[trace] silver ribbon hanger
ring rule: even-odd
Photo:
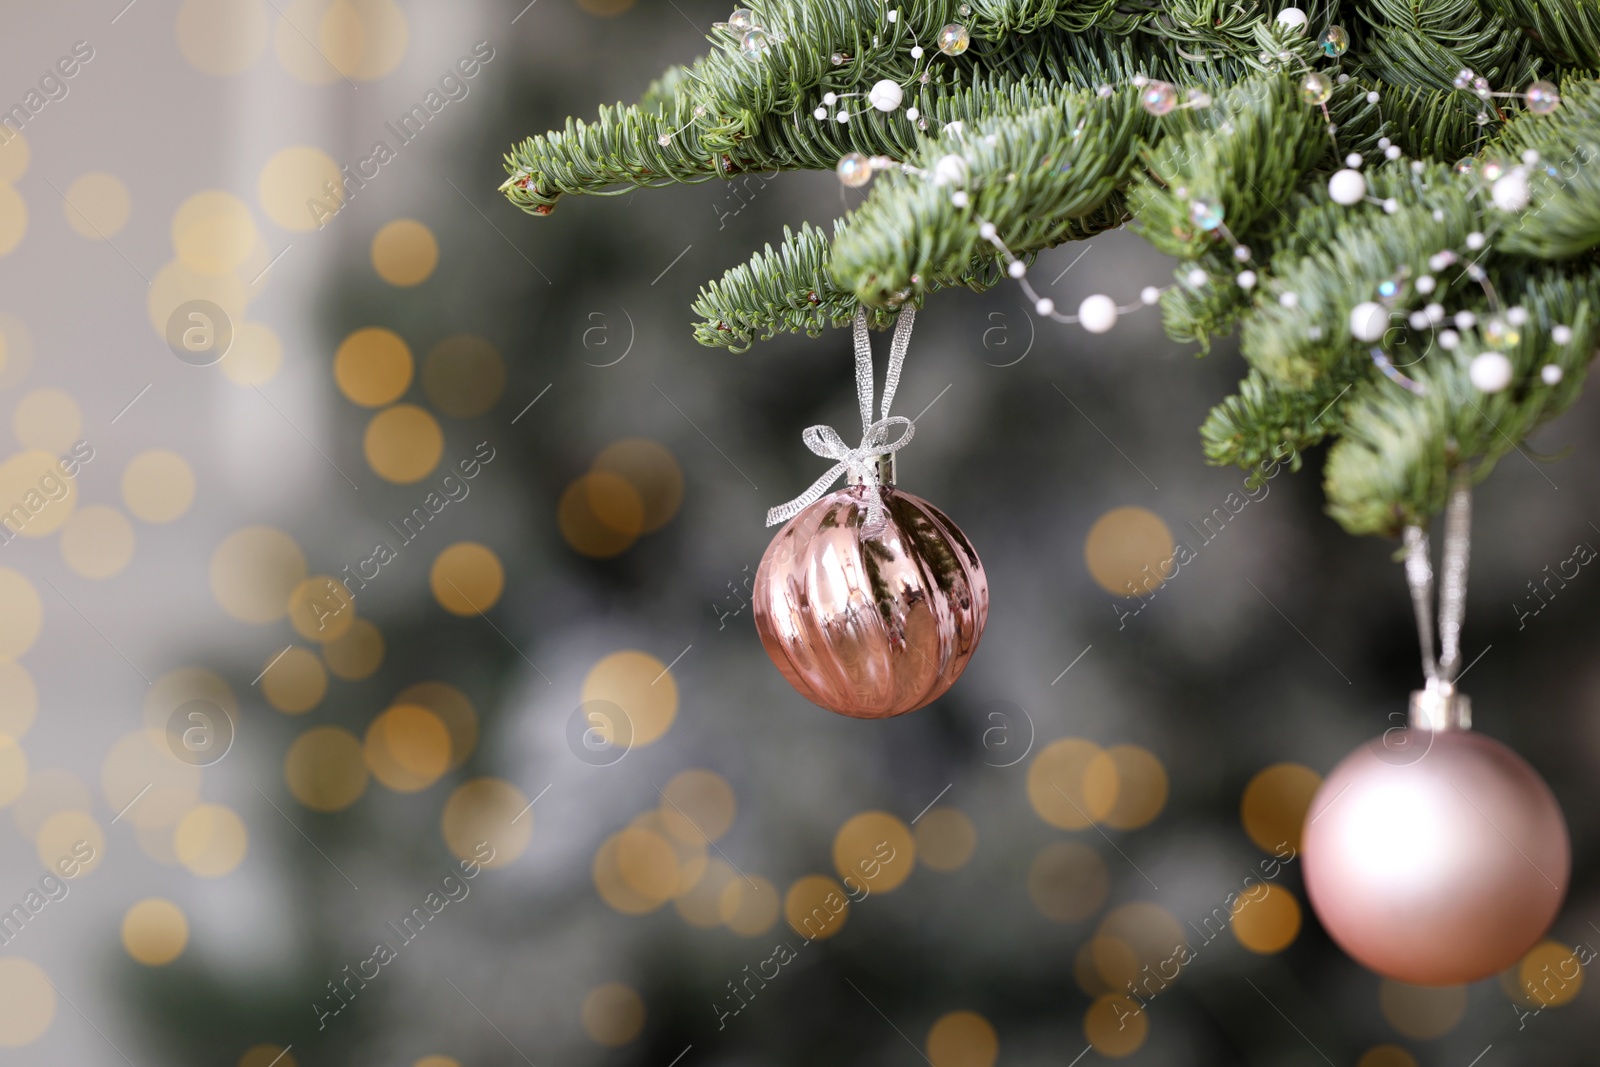
[[[851,449],[833,428],[825,425],[814,425],[803,431],[802,441],[815,454],[838,462],[798,497],[767,512],[766,526],[773,526],[786,521],[821,498],[842,475],[867,489],[866,529],[884,525],[878,458],[898,451],[911,441],[915,430],[911,419],[888,414],[897,389],[914,322],[914,309],[907,304],[898,314],[890,351],[879,418],[872,419],[875,386],[871,344],[865,308],[858,309],[854,322],[856,384],[862,427],[861,445]],[[891,438],[891,431],[901,427],[900,435]]]
[[[1447,713],[1451,704],[1459,700],[1454,688],[1460,669],[1460,639],[1465,606],[1470,549],[1471,503],[1471,472],[1464,465],[1455,471],[1445,516],[1437,623],[1439,651],[1436,659],[1433,618],[1434,580],[1429,537],[1426,529],[1418,525],[1407,526],[1404,533],[1406,577],[1413,602],[1428,692],[1442,715]],[[1449,725],[1441,719],[1436,726]]]

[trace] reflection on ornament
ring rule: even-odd
[[[1499,742],[1465,729],[1393,731],[1357,750],[1336,767],[1313,800],[1305,832],[1305,888],[1324,927],[1343,949],[1368,968],[1400,981],[1432,986],[1463,984],[1485,978],[1515,964],[1541,937],[1559,910],[1569,878],[1570,848],[1564,819],[1548,786],[1526,762]]]
[[[1463,68],[1453,77],[1453,84],[1456,89],[1468,89],[1472,84],[1474,76],[1474,72],[1469,68]]]
[[[1548,115],[1559,108],[1561,100],[1557,87],[1550,82],[1541,80],[1531,83],[1526,90],[1526,101],[1529,111],[1539,115]]]
[[[1333,24],[1320,36],[1319,43],[1324,55],[1333,58],[1341,56],[1348,50],[1349,44],[1348,33],[1341,27]]]
[[[1333,86],[1331,80],[1326,76],[1316,72],[1307,74],[1301,82],[1301,97],[1305,103],[1316,106],[1325,104],[1331,96]]]
[[[1151,80],[1143,86],[1140,95],[1140,104],[1149,113],[1159,116],[1169,114],[1177,104],[1177,93],[1175,87],[1166,82]]]
[[[743,36],[739,45],[745,57],[753,61],[758,60],[770,50],[770,40],[765,31],[757,27],[748,30]]]
[[[854,188],[863,186],[871,181],[873,173],[869,158],[860,152],[851,152],[840,158],[836,168],[839,179],[843,185]]]
[[[1189,212],[1191,221],[1202,230],[1207,231],[1215,230],[1222,224],[1224,213],[1222,205],[1208,201],[1200,200],[1191,201]]]
[[[936,44],[940,52],[949,56],[957,56],[963,53],[970,47],[970,34],[967,27],[960,24],[952,23],[943,27],[936,39]]]

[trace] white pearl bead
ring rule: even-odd
[[[830,106],[836,103],[838,98],[836,94],[832,92],[826,92],[822,99],[824,104]]]
[[[985,221],[979,225],[979,234],[981,238],[987,241],[992,241],[996,236],[997,232],[996,227],[992,223]]]
[[[1209,276],[1205,270],[1201,268],[1193,268],[1187,273],[1186,278],[1187,283],[1193,288],[1199,288],[1207,284],[1209,280]]]
[[[1558,325],[1552,328],[1551,335],[1552,340],[1557,344],[1564,345],[1570,343],[1573,337],[1573,333],[1570,327],[1565,325]]]
[[[814,113],[814,117],[818,120],[826,120],[828,113],[826,107],[818,107]]]
[[[1496,207],[1506,212],[1518,212],[1527,207],[1531,198],[1531,191],[1526,171],[1519,167],[1506,173],[1496,180],[1491,189],[1491,197]]]
[[[1020,279],[1025,276],[1027,267],[1024,262],[1020,260],[1013,260],[1008,266],[1008,274],[1014,279]]]
[[[1436,280],[1430,275],[1421,275],[1416,280],[1415,287],[1418,292],[1424,295],[1432,293],[1436,286]]]
[[[869,93],[869,101],[873,107],[882,112],[891,112],[898,109],[903,99],[903,91],[900,85],[891,80],[885,79],[875,83]]]
[[[910,50],[910,54],[913,59],[919,59],[923,56],[924,52],[923,48],[919,45],[915,45]]]
[[[1455,330],[1446,329],[1439,334],[1438,339],[1441,346],[1447,350],[1453,350],[1459,345],[1460,339],[1459,335]]]
[[[1153,305],[1159,302],[1161,296],[1161,292],[1156,286],[1146,286],[1141,290],[1140,297],[1142,303],[1146,305]]]
[[[1375,342],[1382,338],[1389,324],[1388,312],[1382,305],[1371,301],[1365,301],[1356,305],[1350,312],[1349,323],[1351,333],[1357,340],[1365,342]]]
[[[1361,166],[1364,158],[1358,153],[1352,152],[1345,157],[1345,162],[1347,167],[1356,168]]]
[[[964,208],[968,206],[969,202],[969,198],[967,192],[963,190],[958,190],[952,194],[951,199],[952,205],[959,208]]]
[[[1514,326],[1521,326],[1527,323],[1529,316],[1528,310],[1520,305],[1516,305],[1509,308],[1506,313],[1506,318],[1509,323]]]
[[[1046,298],[1041,298],[1036,304],[1036,310],[1039,315],[1044,316],[1050,316],[1054,311],[1055,306],[1053,300]]]
[[[953,154],[949,154],[937,159],[933,169],[933,178],[936,185],[965,184],[968,172],[968,165],[963,157]]]
[[[1308,15],[1298,7],[1287,7],[1280,11],[1276,17],[1277,23],[1286,27],[1303,31],[1308,22]]]
[[[1255,272],[1247,270],[1239,273],[1235,279],[1240,288],[1247,291],[1253,289],[1257,283],[1257,276]]]
[[[1118,312],[1115,302],[1108,296],[1101,294],[1095,294],[1085,299],[1079,307],[1078,316],[1081,324],[1086,331],[1093,333],[1105,333],[1112,329],[1117,322]]]
[[[1350,206],[1361,202],[1366,194],[1366,181],[1361,172],[1353,169],[1342,169],[1330,177],[1328,184],[1330,198],[1340,205]]]
[[[1541,370],[1541,378],[1547,385],[1556,385],[1563,379],[1564,375],[1563,369],[1559,365],[1553,364],[1547,364]]]
[[[1485,245],[1485,236],[1480,232],[1475,231],[1468,234],[1466,238],[1466,244],[1469,250],[1479,250]]]
[[[1292,291],[1286,291],[1281,293],[1278,299],[1280,306],[1287,309],[1292,309],[1298,306],[1299,301],[1298,294]]]
[[[906,109],[906,117],[913,122],[920,118],[920,113],[919,109],[913,106]]]
[[[1498,393],[1512,384],[1513,368],[1510,360],[1503,354],[1496,352],[1486,352],[1474,358],[1469,366],[1469,378],[1474,386],[1485,393]]]

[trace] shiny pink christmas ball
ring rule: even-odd
[[[982,564],[966,537],[943,513],[919,498],[890,487],[850,486],[822,497],[795,516],[776,535],[761,560],[752,592],[754,618],[763,646],[781,673],[802,696],[828,710],[858,718],[879,719],[911,712],[937,699],[957,680],[978,645],[987,616],[988,588]],[[867,492],[880,492],[887,521],[880,530],[864,531]]]
[[[1375,972],[1400,981],[1425,986],[1459,985],[1491,976],[1515,964],[1546,932],[1559,910],[1569,882],[1571,859],[1566,823],[1550,788],[1519,755],[1492,738],[1462,728],[1433,732],[1412,729],[1367,743],[1343,760],[1326,779],[1309,807],[1303,850],[1305,885],[1312,905],[1327,932],[1349,955]]]

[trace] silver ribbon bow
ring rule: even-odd
[[[871,346],[865,309],[859,309],[854,324],[856,383],[863,431],[860,446],[849,448],[833,428],[821,424],[804,430],[802,440],[813,453],[838,462],[797,498],[769,510],[765,524],[769,527],[784,522],[819,500],[843,474],[867,488],[866,528],[880,528],[884,522],[877,457],[896,452],[912,440],[915,425],[908,418],[888,415],[897,388],[914,322],[914,309],[908,305],[899,312],[892,341],[879,418],[872,420],[873,397],[875,389]],[[892,430],[903,428],[899,436],[891,438]]]

